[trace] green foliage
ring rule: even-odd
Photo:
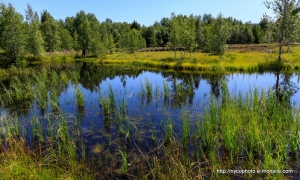
[[[34,12],[31,6],[29,4],[27,5],[26,16],[27,25],[26,32],[26,48],[28,52],[33,54],[35,58],[37,57],[41,57],[41,53],[44,51],[44,41],[42,35],[42,34],[39,28],[41,24],[40,25],[40,21],[37,12]]]
[[[254,25],[253,27],[252,25],[252,30],[254,38],[254,43],[258,44],[261,43],[262,43],[263,39],[263,35],[264,35],[262,30],[260,26],[256,25]]]
[[[195,40],[195,41],[197,45],[197,49],[199,49],[203,47],[204,45],[204,38],[203,27],[201,19],[201,17],[196,17],[195,20],[195,34],[196,32],[195,37],[196,35]]]
[[[76,32],[78,36],[77,41],[78,49],[81,49],[88,50],[90,46],[91,42],[92,30],[90,26],[90,23],[87,16],[84,11],[80,11],[80,12],[76,14],[76,16],[74,20],[74,25]]]
[[[225,54],[226,50],[226,46],[225,45],[230,35],[230,28],[228,24],[228,23],[225,22],[222,16],[222,14],[219,14],[216,20],[213,21],[209,31],[207,31],[207,45],[209,52],[213,53],[214,54],[221,55]]]
[[[60,42],[58,25],[50,14],[50,13],[45,10],[42,14],[41,19],[42,24],[41,25],[41,29],[44,40],[44,46],[46,51],[51,52],[52,52],[58,49],[59,47]]]
[[[59,29],[60,45],[60,49],[63,50],[71,50],[73,46],[73,39],[68,30],[61,27]]]
[[[185,26],[183,34],[184,43],[185,51],[186,49],[189,53],[190,51],[190,59],[191,57],[191,52],[194,51],[195,47],[197,46],[195,41],[196,35],[195,31],[196,29],[194,16],[193,18],[192,14],[189,18],[184,21]]]
[[[298,28],[296,27],[296,23],[297,17],[293,14],[297,14],[297,10],[294,10],[296,5],[299,5],[299,2],[296,0],[276,0],[270,1],[266,0],[264,3],[268,9],[274,10],[273,11],[277,18],[275,24],[276,28],[274,29],[275,31],[275,38],[279,43],[278,57],[278,61],[281,61],[282,48],[284,43],[288,43],[289,44],[292,39],[295,38],[295,32]]]
[[[125,28],[127,29],[124,29],[119,38],[119,48],[120,48],[131,53],[133,53],[137,50],[141,48],[146,46],[145,40],[144,39],[139,31],[135,29],[129,29],[129,27]]]
[[[103,37],[101,42],[101,35],[99,29],[100,31],[100,23],[97,18],[96,18],[94,14],[87,14],[88,22],[89,20],[90,30],[90,35],[89,40],[90,40],[88,48],[90,49],[93,54],[94,57],[99,57],[104,55],[106,51],[104,46],[106,41],[106,39],[103,40]],[[88,29],[85,30],[88,32]],[[103,41],[104,43],[104,44],[102,43]],[[85,49],[84,47],[83,49]]]
[[[1,47],[5,52],[6,57],[10,59],[11,61],[15,62],[18,60],[20,60],[23,55],[25,47],[25,41],[24,24],[22,23],[23,19],[22,15],[16,12],[12,4],[5,5],[4,3],[0,3],[0,45]]]

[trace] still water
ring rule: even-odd
[[[91,147],[97,142],[106,144],[119,138],[118,132],[127,130],[132,136],[129,138],[138,139],[146,152],[152,141],[154,133],[157,139],[162,139],[165,134],[164,124],[169,117],[174,124],[173,129],[175,136],[181,138],[182,121],[180,121],[180,115],[183,110],[189,114],[191,127],[193,128],[194,123],[202,118],[204,110],[208,108],[211,94],[217,99],[222,95],[222,81],[227,84],[231,96],[236,95],[244,96],[248,93],[254,92],[255,88],[259,91],[272,91],[276,88],[283,92],[288,92],[291,96],[291,103],[294,108],[298,108],[300,104],[300,95],[298,89],[300,77],[299,74],[282,74],[269,72],[246,74],[241,73],[227,74],[212,74],[206,73],[155,71],[140,70],[93,66],[85,64],[72,67],[52,67],[53,71],[58,73],[65,72],[74,71],[65,82],[60,81],[57,87],[47,87],[48,98],[46,108],[40,108],[38,100],[34,99],[24,105],[15,104],[5,105],[1,108],[1,120],[8,114],[16,114],[27,131],[25,133],[30,143],[32,140],[30,128],[32,118],[39,118],[44,120],[40,123],[44,126],[47,126],[47,118],[55,113],[51,104],[51,98],[53,89],[59,89],[58,93],[58,104],[60,113],[63,114],[69,118],[68,123],[69,127],[79,126],[81,135],[85,140],[87,147]],[[112,96],[114,97],[114,106],[109,114],[104,112],[104,100]],[[84,106],[78,107],[76,99],[76,87],[84,94]],[[128,122],[122,122],[118,124],[116,121],[117,116],[116,112],[121,111],[121,106],[126,113],[122,115],[128,119]],[[3,86],[9,88],[9,82],[3,83]]]

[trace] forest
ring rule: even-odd
[[[21,12],[17,12],[12,4],[0,3],[0,48],[2,48],[1,59],[11,62],[15,62],[29,56],[34,60],[38,60],[44,52],[69,52],[73,50],[77,52],[79,56],[101,57],[118,52],[122,52],[133,53],[142,48],[148,48],[161,47],[162,50],[174,50],[176,59],[176,50],[183,50],[190,53],[198,51],[217,55],[221,55],[225,53],[228,44],[246,44],[273,43],[278,42],[282,36],[282,45],[289,45],[294,42],[299,42],[300,21],[296,16],[289,15],[284,21],[279,18],[273,18],[267,15],[263,15],[259,23],[245,22],[232,17],[224,17],[221,13],[215,18],[211,14],[195,15],[185,15],[172,13],[169,17],[165,17],[149,26],[145,26],[135,21],[131,23],[125,22],[114,22],[108,18],[101,23],[94,14],[81,11],[74,16],[67,17],[63,20],[54,18],[51,13],[45,10],[39,14],[28,3],[24,18]],[[287,6],[289,13],[296,7],[292,3]],[[280,33],[282,28],[284,25],[284,34]],[[272,8],[269,3],[268,8]]]

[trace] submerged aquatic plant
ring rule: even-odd
[[[166,134],[165,137],[165,144],[167,145],[171,143],[172,143],[172,136],[173,126],[172,121],[170,117],[168,117],[167,120],[165,127]]]

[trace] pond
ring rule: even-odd
[[[2,136],[6,137],[8,132],[16,132],[26,139],[27,144],[32,150],[49,148],[52,140],[58,142],[71,141],[76,144],[77,158],[88,158],[95,164],[117,165],[108,172],[112,172],[116,169],[124,170],[120,159],[125,152],[127,160],[132,164],[142,163],[136,157],[143,155],[162,157],[165,152],[158,148],[171,142],[172,146],[182,141],[182,144],[178,145],[183,153],[183,159],[193,158],[202,161],[206,141],[198,143],[199,136],[195,135],[200,127],[204,127],[203,122],[206,117],[205,112],[213,107],[210,103],[215,102],[216,106],[220,105],[224,96],[224,87],[228,88],[230,96],[245,99],[256,94],[260,96],[266,92],[289,96],[290,108],[293,112],[293,116],[297,116],[297,110],[300,104],[300,94],[298,90],[300,75],[295,73],[283,74],[270,72],[246,74],[241,73],[229,74],[203,73],[155,70],[145,70],[130,68],[104,67],[89,63],[81,62],[76,64],[60,65],[50,65],[44,68],[26,68],[17,73],[12,70],[12,75],[10,79],[2,82],[0,116]],[[228,155],[227,146],[221,143],[216,152],[220,158]],[[243,166],[238,162],[230,164],[221,160],[219,167],[227,167],[232,169]],[[285,168],[299,169],[299,165],[292,162],[282,165]],[[258,150],[254,150],[255,158],[265,162],[265,155],[261,156]],[[237,153],[235,160],[243,156],[249,158],[249,154],[246,153],[247,147],[241,153]],[[130,173],[135,174],[142,170],[131,167]],[[208,176],[217,176],[211,169]],[[221,138],[226,142],[226,137],[222,134]],[[295,156],[299,159],[299,148]],[[267,175],[257,175],[262,178]],[[288,160],[291,155],[286,155]],[[200,139],[204,138],[202,133]],[[47,139],[52,139],[48,143]],[[299,139],[295,141],[299,143]],[[3,146],[7,146],[4,142]],[[239,160],[243,162],[247,160]],[[199,168],[203,168],[202,164]]]

